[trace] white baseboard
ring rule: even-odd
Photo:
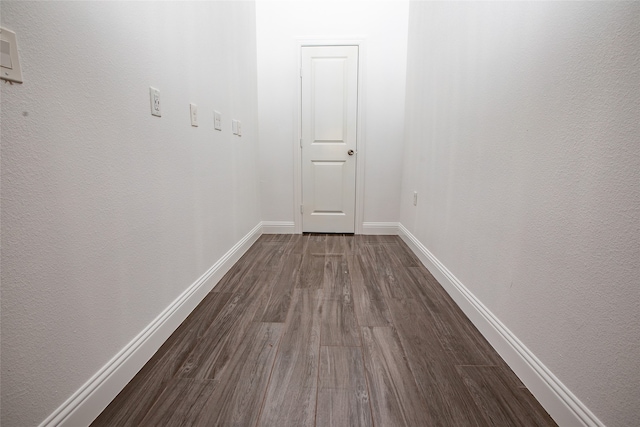
[[[191,285],[128,344],[65,402],[40,424],[40,427],[62,426],[69,427],[88,426],[92,422],[127,384],[211,290],[225,274],[261,235],[262,224],[258,224],[225,254],[197,280]]]
[[[398,229],[399,223],[395,222],[363,222],[362,227],[362,235],[398,235]]]
[[[400,223],[397,228],[401,237],[418,257],[465,313],[557,423],[564,427],[580,426],[599,427],[605,426],[530,350],[478,299],[407,229]]]
[[[262,221],[262,234],[295,234],[295,226],[293,221]]]

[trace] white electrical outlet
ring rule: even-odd
[[[413,196],[413,205],[416,206],[417,206],[418,194],[418,192],[416,191],[414,191]]]
[[[191,126],[196,127],[198,127],[198,112],[197,105],[192,103],[191,102],[190,106]]]
[[[150,100],[151,114],[154,116],[161,117],[160,91],[155,88],[151,87],[149,88],[150,94]]]
[[[221,131],[222,130],[221,119],[221,113],[217,111],[214,111],[214,126],[215,130]]]

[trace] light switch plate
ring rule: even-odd
[[[191,102],[190,106],[191,126],[196,127],[198,127],[198,112],[197,105],[192,103]]]
[[[15,32],[0,27],[0,78],[10,82],[23,83],[21,68],[18,55],[16,36]]]
[[[155,88],[151,87],[149,88],[150,94],[150,100],[151,114],[154,116],[161,117],[160,91]]]
[[[215,130],[221,131],[222,130],[221,119],[221,113],[217,111],[214,111],[214,126]]]
[[[237,134],[238,136],[242,136],[242,128],[241,121],[238,120],[237,123]]]
[[[238,133],[238,121],[234,119],[232,121],[232,133],[235,135],[239,134]]]

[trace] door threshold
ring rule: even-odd
[[[304,235],[319,236],[327,235],[336,236],[353,236],[356,234],[354,233],[341,233],[323,232],[305,232],[301,233]]]

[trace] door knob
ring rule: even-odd
[[[350,149],[349,151],[348,149],[348,155],[351,156],[354,154],[354,150]]]

